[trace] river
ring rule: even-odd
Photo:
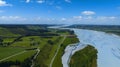
[[[98,51],[98,56],[97,63],[98,67],[120,67],[120,37],[116,35],[112,34],[107,34],[109,33],[95,31],[91,30],[77,29],[73,29],[75,33],[79,39],[80,40],[80,44],[76,44],[76,46],[83,44],[86,45],[84,44],[89,44],[95,47]],[[75,51],[79,50],[83,47],[79,47],[79,48],[73,50],[72,52],[75,53]],[[65,66],[64,61],[63,65],[63,67],[69,67],[68,65],[66,66]],[[64,54],[62,58],[67,54],[67,51],[64,52],[66,53]],[[66,50],[69,49],[67,46]],[[68,57],[70,56],[68,53]],[[61,60],[65,61],[63,59]],[[71,46],[70,48],[72,49]],[[67,63],[69,62],[68,60]]]
[[[62,57],[62,61],[63,67],[69,67],[69,62],[72,55],[77,51],[83,49],[86,45],[87,47],[87,44],[94,46],[98,51],[97,57],[98,55],[97,62],[98,67],[120,67],[120,36],[118,36],[116,35],[103,32],[95,31],[91,30],[79,29],[71,29],[74,30],[75,33],[80,41],[80,43],[70,45],[66,47],[65,52]]]

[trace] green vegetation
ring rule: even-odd
[[[14,38],[4,38],[3,41],[3,43],[10,43],[14,41],[16,39]]]
[[[52,41],[53,40],[50,40],[54,43],[52,44],[50,44],[48,39],[47,45],[46,43],[43,48],[41,50],[36,60],[35,61],[36,65],[35,63],[35,67],[48,67],[57,49],[60,44],[60,43],[63,38],[64,37],[57,37],[57,38]]]
[[[73,37],[67,37],[61,46],[57,55],[53,63],[52,67],[63,67],[62,64],[62,63],[61,60],[62,62],[61,58],[64,53],[64,50],[66,47],[67,46],[70,44],[78,43],[79,41],[75,36]]]
[[[41,36],[30,36],[28,37],[23,37],[20,39],[18,40],[20,41],[16,41],[16,42],[12,44],[12,46],[16,46],[25,47],[38,46],[41,42],[39,41],[43,40],[39,37]]]
[[[46,28],[50,25],[0,25],[0,60],[6,58],[8,58],[0,62],[0,67],[30,67],[30,65],[32,65],[31,59],[35,63],[35,67],[49,67],[50,64],[52,60],[56,53],[57,55],[53,63],[53,66],[58,67],[58,65],[62,66],[61,61],[61,57],[64,52],[64,48],[65,49],[67,45],[78,42],[78,39],[74,35],[74,31],[67,30],[63,29],[64,30],[58,29],[50,29]],[[39,52],[38,55],[37,54],[37,50],[35,49],[40,49],[40,52],[38,51]],[[63,44],[61,44],[63,41],[65,36],[66,38]],[[58,53],[57,54],[57,50],[59,47],[60,46]],[[37,56],[35,60],[34,58],[33,60],[34,55],[35,57],[37,55]],[[58,62],[55,61],[59,60],[58,61]],[[56,63],[58,64],[55,64]]]
[[[0,47],[0,60],[4,58],[8,57],[19,52],[23,51],[25,49],[23,48],[19,48],[15,47],[17,48],[11,47]]]
[[[3,66],[1,67],[6,67],[5,65],[9,65],[7,67],[10,67],[12,65],[17,65],[23,67],[30,67],[31,63],[31,61],[32,57],[36,54],[36,50],[34,49],[38,48],[42,49],[46,43],[47,45],[49,42],[51,46],[52,45],[55,43],[53,41],[57,39],[58,39],[58,35],[56,33],[52,33],[51,30],[50,30],[46,28],[48,26],[46,25],[37,25],[39,26],[35,25],[0,25],[0,60],[6,58],[8,59],[6,59],[1,62],[0,63],[0,67]],[[28,62],[24,64],[28,64],[27,66],[23,64],[25,63],[23,62]],[[56,48],[55,46],[54,48]]]
[[[19,55],[17,55],[5,61],[18,61],[23,62],[26,58],[30,58],[37,52],[34,50],[29,50],[31,51],[26,51],[26,52]]]
[[[93,47],[89,45],[88,46],[81,50],[75,53],[72,57],[70,61],[70,67],[97,67],[97,50]]]
[[[15,34],[8,30],[8,29],[1,27],[0,28],[0,36],[19,36],[19,34]]]
[[[69,28],[73,28],[86,29],[91,30],[102,31],[108,33],[112,33],[118,35],[120,35],[120,26],[118,25],[72,25],[70,26],[69,27]]]

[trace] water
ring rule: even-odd
[[[65,49],[65,53],[62,57],[62,59],[63,67],[69,67],[68,63],[69,65],[69,63],[70,57],[77,51],[82,49],[87,45],[85,44],[89,44],[95,47],[98,51],[98,56],[97,63],[98,67],[120,67],[120,37],[116,35],[112,34],[108,34],[108,33],[101,32],[90,30],[78,29],[74,29],[75,33],[78,37],[80,41],[80,43],[75,45],[76,46],[69,46]],[[67,60],[66,62],[64,61]],[[68,56],[69,58],[67,58]]]
[[[77,44],[73,44],[66,47],[64,55],[62,57],[62,61],[63,67],[69,67],[69,64],[71,56],[77,51],[82,49],[87,46],[87,45],[80,43],[75,43]]]
[[[83,49],[86,45],[87,47],[87,44],[94,46],[98,51],[98,52],[97,56],[98,54],[97,63],[98,67],[120,67],[120,36],[114,35],[115,34],[110,34],[103,32],[95,31],[91,30],[79,29],[73,29],[78,38],[79,38],[80,42],[81,43],[73,44],[72,46],[68,46],[66,47],[64,55],[62,57],[62,61],[63,67],[69,67],[69,62],[72,55],[77,51]]]
[[[98,67],[120,67],[120,37],[116,35],[106,33],[102,32],[95,31],[89,30],[78,29],[74,29],[75,33],[78,37],[81,43],[88,44],[89,44],[95,47],[98,51],[98,57],[97,61],[98,63]]]

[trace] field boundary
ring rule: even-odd
[[[0,62],[1,62],[13,57],[24,53],[28,51],[23,50],[25,51],[23,51],[18,53],[7,57],[0,60]]]
[[[64,37],[60,43],[54,56],[52,59],[49,67],[52,67],[53,62],[56,56],[57,55],[61,45],[64,41],[66,38],[66,36],[64,36]]]

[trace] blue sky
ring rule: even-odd
[[[0,24],[99,24],[120,25],[120,0],[0,0]]]

